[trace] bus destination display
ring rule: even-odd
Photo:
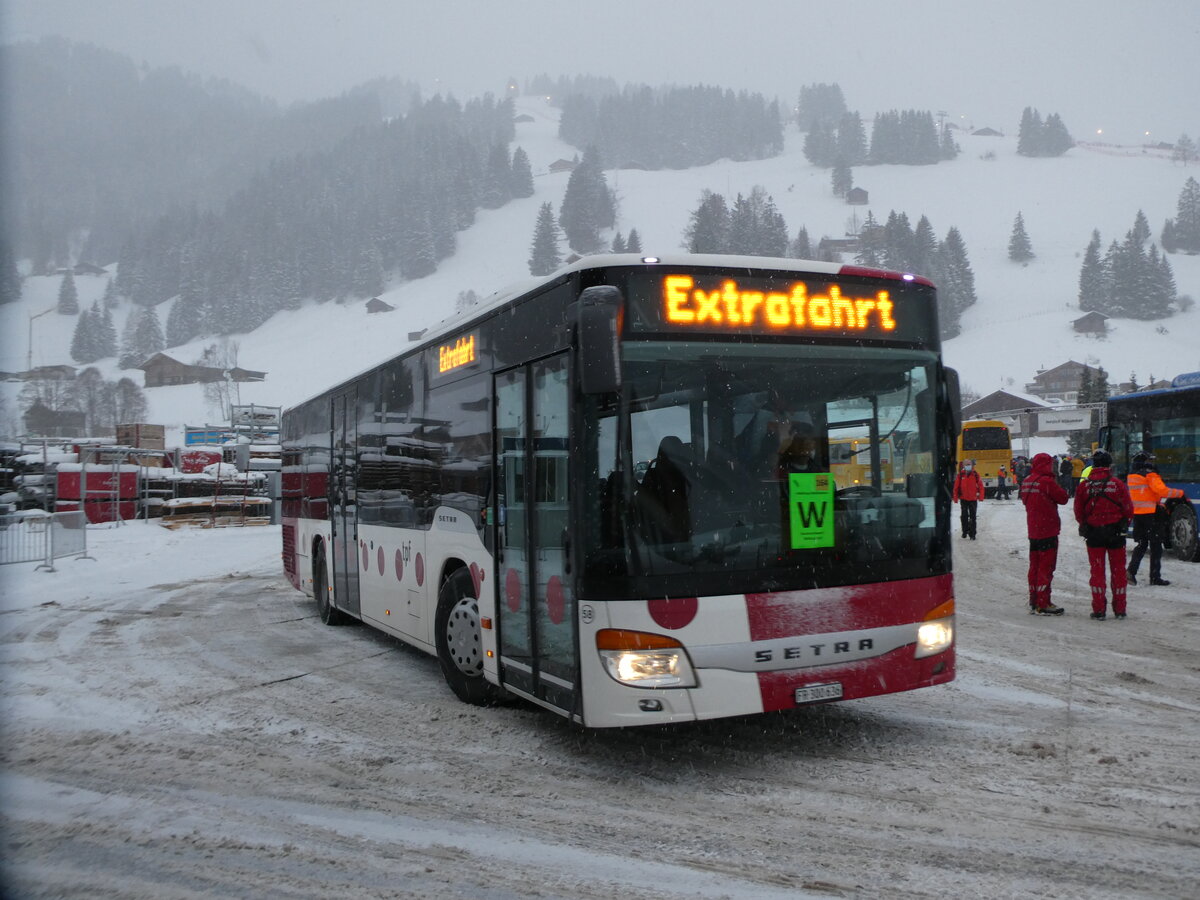
[[[766,279],[732,275],[667,273],[661,276],[632,276],[629,290],[632,312],[631,330],[637,332],[694,332],[794,336],[821,336],[890,339],[906,341],[933,339],[933,292],[929,288],[897,282],[898,294],[876,282],[869,286],[799,275],[795,280]]]

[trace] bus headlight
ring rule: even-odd
[[[954,617],[925,621],[918,626],[915,658],[922,658],[946,651],[953,643],[954,637]]]
[[[596,634],[597,649],[608,673],[614,680],[624,685],[646,688],[674,688],[695,687],[698,682],[685,649],[679,641],[662,635],[618,629],[603,629]]]

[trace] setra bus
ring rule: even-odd
[[[1171,547],[1176,556],[1185,561],[1200,561],[1200,529],[1197,525],[1200,505],[1200,371],[1178,375],[1168,388],[1142,391],[1108,397],[1106,405],[1106,424],[1099,431],[1099,445],[1112,454],[1114,471],[1121,478],[1128,477],[1132,457],[1140,451],[1154,453],[1157,472],[1167,485],[1184,491],[1185,497],[1166,501]]]
[[[923,278],[840,264],[750,257],[601,255],[585,258],[522,290],[497,295],[459,320],[441,324],[388,360],[283,413],[283,565],[292,585],[314,597],[324,623],[360,620],[438,657],[445,680],[460,699],[477,704],[518,696],[589,727],[657,724],[749,714],[920,688],[953,680],[955,671],[949,489],[959,405],[957,375],[942,365],[934,287]],[[908,477],[904,490],[888,492],[879,477],[838,490],[831,476],[829,434],[859,427],[876,440],[900,429],[936,461],[932,472]]]
[[[1011,471],[1012,458],[1012,448],[1010,430],[1004,422],[996,420],[969,420],[962,423],[956,446],[957,457],[959,462],[969,459],[975,460],[975,469],[981,477],[985,488],[985,496],[993,496],[998,485],[998,472],[1001,465],[1009,469],[1009,479],[1014,477]]]

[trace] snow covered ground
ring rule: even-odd
[[[27,564],[0,569],[0,670],[4,896],[152,898],[235,897],[928,897],[1193,898],[1200,879],[1200,662],[1200,565],[1165,560],[1170,587],[1132,587],[1128,620],[1089,620],[1086,558],[1073,528],[1066,528],[1053,597],[1068,613],[1056,620],[1026,614],[1024,511],[1016,501],[981,503],[978,542],[956,542],[959,676],[952,684],[922,691],[759,717],[660,729],[588,732],[525,704],[480,709],[459,704],[442,680],[435,660],[363,627],[328,628],[280,573],[278,527],[173,532],[145,522],[88,529],[90,559],[62,559],[52,573]]]

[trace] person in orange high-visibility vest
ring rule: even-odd
[[[1139,452],[1133,458],[1131,471],[1127,482],[1134,508],[1133,529],[1134,546],[1128,569],[1128,582],[1136,585],[1136,573],[1148,546],[1150,559],[1150,584],[1166,586],[1171,583],[1161,577],[1161,562],[1163,545],[1169,517],[1162,501],[1185,496],[1182,490],[1168,487],[1154,469],[1155,457],[1151,453]]]

